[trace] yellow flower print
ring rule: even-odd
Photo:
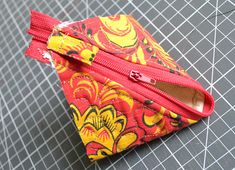
[[[76,126],[80,133],[80,135],[83,141],[84,145],[87,145],[91,143],[96,143],[100,144],[105,147],[99,150],[98,150],[97,154],[89,155],[88,156],[93,159],[99,159],[107,155],[112,154],[114,145],[118,148],[117,149],[117,153],[125,149],[133,143],[137,139],[137,135],[135,133],[131,132],[121,136],[117,142],[116,140],[120,133],[124,131],[126,127],[127,121],[126,117],[123,115],[117,115],[117,112],[113,105],[108,105],[101,108],[100,109],[95,105],[90,106],[82,115],[77,107],[73,104],[70,105]],[[117,144],[115,145],[115,141]]]
[[[162,106],[159,112],[155,112],[154,114],[148,115],[144,113],[143,116],[143,122],[147,127],[152,128],[153,126],[154,130],[153,134],[167,133],[165,126],[165,120],[163,119],[163,115],[166,109],[163,107]]]
[[[78,72],[73,75],[70,80],[70,85],[73,89],[74,87],[73,93],[73,97],[76,98],[80,93],[82,90],[87,96],[91,102],[96,104],[98,105],[102,105],[110,103],[113,100],[121,100],[127,103],[129,109],[132,109],[134,102],[133,98],[126,92],[124,87],[120,84],[114,81],[109,80],[111,79],[106,79],[103,86],[99,86],[98,82],[93,79],[93,77],[88,74]]]
[[[143,114],[143,120],[146,126],[151,127],[155,125],[161,121],[163,117],[163,115],[166,109],[163,107],[162,106],[160,111],[155,113],[151,115]]]
[[[72,94],[74,98],[85,97],[92,105],[86,108],[86,110],[82,112],[72,103],[70,106],[72,110],[73,116],[76,126],[85,145],[90,148],[97,145],[101,145],[101,148],[88,149],[89,151],[98,151],[93,153],[88,153],[89,158],[96,160],[117,152],[121,152],[127,148],[136,141],[138,137],[136,133],[132,131],[126,131],[127,119],[125,115],[119,115],[115,107],[117,103],[120,112],[128,112],[132,110],[134,103],[133,98],[126,92],[124,87],[118,83],[106,78],[103,79],[104,83],[102,84],[94,80],[92,76],[87,73],[78,72],[72,75],[69,83],[71,88],[73,92]]]
[[[187,118],[189,125],[190,125],[194,124],[198,122],[198,120],[188,119]]]
[[[103,17],[99,17],[100,20],[102,24],[101,27],[101,32],[103,32],[109,41],[118,46],[122,48],[129,47],[130,47],[136,44],[137,40],[138,39],[137,34],[133,26],[129,21],[127,16],[123,15],[119,15],[117,16]],[[95,40],[99,45],[103,46],[102,43],[103,42],[99,40],[98,34],[95,34],[94,37]]]
[[[127,53],[127,57],[124,59],[129,60],[130,60],[134,63],[139,63],[143,65],[146,65],[146,61],[145,59],[143,50],[141,46],[138,46],[136,52],[133,53],[128,55]]]
[[[134,63],[139,63],[143,65],[147,65],[146,64],[144,53],[142,47],[137,43],[138,41],[138,35],[135,29],[133,24],[129,21],[130,16],[120,15],[117,16],[103,17],[99,17],[99,18],[101,22],[100,29],[97,33],[94,34],[94,39],[98,45],[104,49],[115,50],[111,52],[113,52],[117,54],[124,55],[120,57],[122,57],[126,60],[130,61]]]
[[[180,127],[184,125],[186,123],[189,125],[191,125],[197,122],[198,122],[198,120],[188,119],[190,118],[185,118],[181,116],[180,115],[175,113],[171,111],[169,113],[170,118],[171,118],[175,121],[171,121],[171,125],[174,127]]]
[[[147,49],[151,52],[153,51],[153,56],[158,56],[160,64],[161,64],[165,67],[169,69],[174,69],[172,70],[178,71],[182,74],[184,75],[188,73],[185,72],[185,70],[181,69],[171,57],[152,37],[146,30],[144,30],[142,26],[134,19],[130,17],[129,19],[132,24],[133,24],[135,29],[137,30],[138,29],[145,38],[142,41],[142,42],[144,45],[148,45],[151,46]]]
[[[91,65],[95,57],[99,50],[99,48],[91,44],[75,38],[71,37],[60,32],[58,32],[54,31],[56,32],[52,34],[48,41],[47,48],[62,54],[70,56],[79,60],[87,64]]]

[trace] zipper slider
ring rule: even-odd
[[[132,69],[129,75],[129,78],[132,79],[132,80],[138,82],[136,81],[140,81],[150,84],[155,85],[156,84],[156,80],[153,79],[137,71],[133,70]]]

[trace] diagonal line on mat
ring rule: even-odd
[[[7,128],[4,121],[2,107],[3,109],[3,99],[4,101],[2,94],[0,90],[0,100],[1,98],[0,103],[0,108],[1,108],[0,112],[1,122],[2,122],[3,134],[4,138],[3,136],[3,142],[2,144],[4,148],[4,142],[5,144],[5,153],[8,160],[8,163],[9,169],[12,169],[13,167],[10,160],[9,155],[8,146],[6,132],[6,128]]]
[[[214,67],[215,58],[216,44],[216,35],[217,31],[216,33],[217,27],[217,21],[218,5],[218,0],[216,2],[215,11],[216,15],[215,13],[215,28],[214,33],[213,52],[212,67],[211,79],[210,86],[210,92],[212,95],[212,91],[213,87],[212,89],[213,83],[214,69],[215,65]],[[208,117],[206,131],[206,136],[205,147],[204,156],[203,165],[203,169],[205,169],[207,157],[206,158],[207,154],[208,144],[209,131],[210,117]]]

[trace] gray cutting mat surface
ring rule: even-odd
[[[167,169],[223,169],[230,170],[235,168],[235,90],[234,86],[235,82],[235,23],[234,0],[136,0],[130,1],[120,0],[64,0],[60,1],[50,0],[0,0],[0,7],[0,87],[1,91],[0,110],[0,168],[5,170],[12,169],[76,169],[80,170],[85,169]],[[58,78],[54,70],[46,66],[24,56],[24,52],[30,40],[29,36],[25,32],[29,25],[29,8],[43,12],[64,21],[79,20],[98,15],[104,16],[122,13],[133,15],[157,40],[164,48],[182,66],[210,92],[214,95],[216,103],[215,112],[210,118],[204,119],[195,125],[173,134],[97,162],[91,163],[85,154],[84,148],[80,138],[69,115],[69,107],[61,90]]]

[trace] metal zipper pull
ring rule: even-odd
[[[138,82],[136,81],[141,81],[149,84],[154,85],[156,84],[156,80],[153,79],[139,72],[140,71],[131,70],[130,75],[129,73],[129,78],[132,79],[132,80]]]

